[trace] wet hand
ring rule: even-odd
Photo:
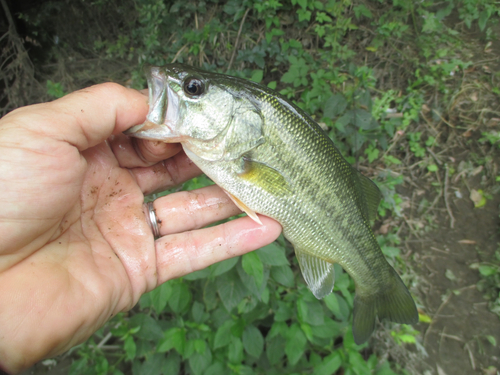
[[[14,373],[29,367],[41,359],[56,355],[85,340],[111,317],[134,306],[142,294],[169,280],[206,267],[216,262],[254,250],[271,242],[279,235],[281,228],[275,221],[261,216],[262,227],[246,217],[209,228],[197,229],[240,212],[218,187],[213,186],[190,192],[180,192],[155,200],[154,206],[160,225],[160,238],[155,241],[144,212],[144,195],[176,185],[199,174],[199,169],[186,158],[179,145],[129,139],[120,133],[144,120],[148,110],[147,98],[139,92],[113,84],[103,84],[73,93],[57,101],[22,108],[12,112],[0,120],[0,295],[0,369]]]

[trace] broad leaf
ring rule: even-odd
[[[335,374],[342,364],[342,359],[339,352],[337,351],[333,353],[324,358],[323,362],[319,365],[315,367],[314,371],[315,375],[328,375]]]
[[[254,357],[259,358],[263,350],[264,344],[264,339],[261,332],[253,325],[248,325],[244,331],[242,339],[244,348],[246,352]]]
[[[242,266],[244,270],[248,275],[253,276],[259,288],[262,285],[263,277],[263,266],[262,262],[258,256],[255,252],[251,252],[242,256]]]
[[[245,287],[242,283],[238,275],[234,270],[230,272],[218,277],[216,281],[217,291],[224,305],[228,312],[238,305],[241,300],[247,295],[247,291]]]
[[[212,360],[212,355],[207,345],[202,353],[195,352],[189,359],[189,365],[194,375],[202,375],[205,370],[211,364]]]
[[[176,282],[172,287],[172,292],[168,303],[170,307],[175,313],[179,313],[184,310],[188,306],[191,301],[191,293],[188,287],[185,283],[181,282]]]
[[[161,285],[150,292],[151,302],[153,307],[157,314],[161,314],[166,306],[169,299],[172,293],[172,288],[171,283],[166,282]]]
[[[297,323],[293,323],[288,332],[286,345],[285,346],[285,352],[289,361],[291,365],[295,365],[299,361],[302,356],[304,352],[307,341],[306,337],[302,331]]]
[[[157,340],[163,338],[162,330],[160,326],[157,321],[148,315],[141,313],[132,316],[129,322],[131,327],[135,327],[140,326],[140,329],[135,335],[136,338],[148,340]]]
[[[274,365],[280,362],[285,354],[285,340],[281,337],[276,337],[266,342],[266,355],[271,365]]]
[[[235,257],[217,263],[213,265],[210,267],[211,271],[211,276],[214,277],[221,275],[227,272],[233,268],[235,266],[239,259],[239,257]]]
[[[214,350],[224,346],[228,345],[231,340],[231,328],[234,324],[235,323],[231,320],[227,320],[221,327],[219,327],[215,334],[213,346]]]
[[[274,280],[283,285],[288,287],[292,287],[295,286],[294,277],[293,273],[290,267],[291,266],[284,265],[282,266],[272,267],[271,272],[271,276]]]
[[[263,263],[272,266],[276,266],[289,265],[289,262],[285,254],[285,250],[280,246],[274,242],[266,246],[255,251],[255,252]]]

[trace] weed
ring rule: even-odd
[[[474,263],[470,267],[479,271],[481,278],[477,285],[478,290],[483,293],[485,298],[489,301],[489,309],[494,313],[500,317],[500,243],[499,245],[499,249],[496,250],[494,258],[490,262]]]

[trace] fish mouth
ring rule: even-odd
[[[143,124],[135,125],[124,132],[125,135],[152,140],[159,140],[170,143],[180,141],[180,139],[174,131],[178,116],[178,97],[168,85],[169,78],[163,69],[158,67],[146,68],[149,98],[149,109],[146,120]]]

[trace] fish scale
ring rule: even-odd
[[[153,67],[148,81],[150,88],[150,111],[146,122],[128,130],[127,134],[142,138],[181,143],[186,153],[199,168],[227,193],[239,207],[258,222],[257,213],[271,217],[282,225],[284,235],[294,247],[304,279],[315,296],[321,298],[332,292],[335,278],[333,264],[338,262],[354,280],[356,287],[353,316],[353,333],[355,342],[359,344],[367,340],[374,329],[376,316],[400,323],[412,324],[418,322],[418,315],[414,301],[401,279],[385,259],[370,227],[370,220],[375,218],[380,193],[376,185],[353,168],[343,157],[317,123],[300,109],[269,88],[238,78],[207,72],[181,64],[171,64],[164,67]]]

